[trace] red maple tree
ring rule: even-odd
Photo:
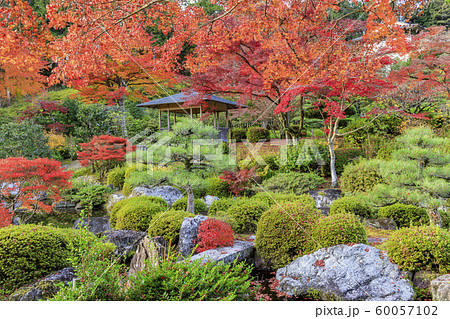
[[[255,168],[250,169],[246,169],[246,168],[241,170],[237,169],[236,171],[226,171],[222,172],[219,178],[224,181],[228,183],[231,192],[236,195],[240,195],[250,184],[251,180],[255,175]]]
[[[11,212],[11,220],[18,215],[22,222],[26,222],[38,211],[49,213],[52,207],[41,200],[45,197],[55,202],[61,199],[60,193],[61,189],[71,188],[71,183],[69,180],[73,173],[62,168],[61,163],[52,159],[42,158],[31,160],[23,158],[11,158],[0,159],[0,200],[3,204],[3,214],[5,217],[5,209]]]
[[[124,161],[127,153],[135,151],[136,146],[132,146],[128,140],[124,138],[117,137],[106,135],[99,136],[94,136],[89,143],[81,143],[79,144],[83,151],[78,152],[78,158],[82,166],[91,166],[94,170],[99,172],[99,178],[103,179],[111,167],[119,162]]]
[[[225,222],[210,218],[200,223],[198,233],[196,241],[198,245],[196,249],[196,253],[198,253],[212,249],[215,249],[221,247],[228,247],[233,246],[234,242],[234,234],[232,230],[230,225]]]
[[[60,102],[56,101],[50,101],[40,100],[35,103],[27,108],[23,113],[24,117],[23,118],[35,120],[38,124],[42,124],[48,131],[52,131],[60,133],[64,133],[68,127],[72,126],[59,122],[59,118],[63,115],[68,113],[68,109],[66,107],[62,106]]]

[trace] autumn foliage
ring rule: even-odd
[[[124,160],[127,153],[135,150],[137,146],[132,146],[127,139],[123,138],[106,135],[99,136],[94,136],[89,143],[81,143],[79,144],[83,151],[78,152],[78,157],[82,166],[91,166],[99,172],[99,178],[102,179],[105,177],[107,171],[115,164]]]
[[[197,237],[197,245],[196,252],[199,253],[207,250],[214,249],[221,247],[228,247],[233,246],[234,242],[234,235],[230,225],[225,222],[210,218],[200,223],[199,227],[199,231]]]
[[[42,158],[31,160],[23,158],[11,158],[0,159],[0,198],[2,202],[7,203],[3,208],[1,213],[4,218],[8,216],[12,219],[16,216],[19,209],[26,209],[26,213],[20,216],[23,223],[30,218],[38,211],[50,213],[52,206],[41,201],[40,198],[43,193],[54,202],[60,200],[60,191],[71,187],[69,180],[73,172],[63,170],[61,163],[52,159]],[[10,216],[5,210],[10,211]]]
[[[249,169],[245,169],[233,171],[225,171],[218,177],[222,180],[228,183],[231,192],[236,195],[240,195],[242,191],[244,191],[249,185],[251,180],[255,175],[255,168]]]
[[[11,225],[12,217],[12,213],[1,204],[0,205],[0,228],[7,227],[10,225]]]

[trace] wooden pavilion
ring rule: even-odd
[[[202,117],[203,112],[213,113],[213,126],[219,131],[219,138],[226,142],[229,125],[229,109],[236,109],[239,107],[237,103],[212,95],[205,95],[203,98],[207,105],[206,110],[204,107],[197,105],[184,107],[183,105],[187,100],[195,98],[199,94],[196,92],[192,92],[190,93],[180,93],[136,105],[139,107],[146,107],[158,109],[159,113],[159,130],[170,130],[171,124],[171,115],[173,115],[173,123],[176,123],[177,115],[184,114],[189,116],[193,119]],[[162,117],[163,112],[166,112],[167,116],[167,126],[163,128]],[[225,123],[224,127],[220,127],[221,118],[219,116],[224,113],[224,118],[221,123]]]

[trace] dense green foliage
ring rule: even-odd
[[[239,200],[232,198],[222,198],[214,202],[213,201],[208,210],[208,215],[213,216],[215,216],[218,211],[226,211],[232,206],[238,202]]]
[[[315,226],[311,234],[314,239],[320,247],[329,247],[341,244],[354,243],[367,243],[365,230],[359,219],[354,214],[335,214],[330,216],[321,218]]]
[[[0,126],[0,158],[13,157],[23,157],[30,159],[42,158],[51,156],[51,151],[48,145],[47,146],[48,139],[44,134],[43,127],[30,121],[24,121],[20,123],[11,122]]]
[[[187,202],[188,198],[186,196],[179,199],[173,204],[171,208],[174,210],[186,211],[187,209]],[[208,211],[208,209],[206,205],[203,201],[199,199],[195,199],[194,202],[194,209],[196,214]]]
[[[361,161],[355,164],[349,165],[345,167],[340,179],[341,183],[341,188],[343,192],[352,194],[360,192],[364,192],[372,190],[374,186],[382,182],[382,178],[376,170],[372,168],[369,168],[365,165],[366,161]]]
[[[241,142],[241,141],[246,139],[247,137],[247,129],[243,128],[232,128],[230,131],[231,139],[234,140],[236,141],[234,142]]]
[[[389,206],[381,207],[378,211],[378,217],[390,218],[394,220],[398,228],[408,227],[415,226],[420,226],[429,224],[429,218],[424,208],[420,208],[412,205],[406,205],[398,203]]]
[[[286,265],[301,256],[313,252],[317,246],[309,235],[322,214],[316,209],[309,196],[303,194],[303,200],[298,200],[288,203],[284,203],[282,207],[276,205],[264,213],[258,223],[255,242],[255,247],[265,263],[273,269],[277,269]]]
[[[316,174],[312,173],[304,173],[290,172],[288,173],[281,173],[277,174],[270,178],[262,182],[262,188],[267,191],[276,192],[287,194],[293,193],[297,195],[301,195],[307,191],[314,189],[325,183],[324,179]]]
[[[28,224],[19,226],[12,226],[0,229],[0,295],[7,294],[20,287],[42,277],[47,275],[52,272],[70,266],[68,259],[70,251],[70,243],[74,243],[76,239],[80,234],[79,230],[62,229],[46,226]],[[90,239],[95,237],[91,234]]]
[[[330,215],[341,214],[354,214],[366,218],[371,218],[372,212],[369,206],[361,202],[358,198],[354,197],[343,197],[336,200],[331,204],[330,211]]]
[[[231,195],[230,190],[230,188],[227,182],[217,177],[212,177],[207,180],[208,185],[207,186],[206,191],[207,195],[209,195],[216,196],[220,198],[224,197],[228,197]]]
[[[277,165],[282,171],[287,172],[293,171],[300,172],[316,172],[320,167],[324,167],[329,161],[329,153],[328,148],[324,145],[319,143],[314,140],[309,139],[307,140],[301,140],[298,145],[287,147],[286,151],[285,160],[280,156],[277,160]]]
[[[122,189],[124,184],[126,167],[121,167],[119,166],[109,171],[107,177],[107,184],[114,186],[115,188]]]
[[[415,227],[399,229],[393,233],[384,245],[389,256],[403,271],[413,271],[426,270],[437,271],[441,273],[448,273],[450,270],[450,233],[446,230],[440,229],[434,226],[419,226]]]
[[[79,201],[83,207],[89,207],[93,206],[93,207],[102,205],[106,202],[108,195],[113,191],[108,186],[102,185],[91,185],[80,189],[76,194],[72,196],[72,200]]]
[[[116,229],[128,230],[141,231],[147,231],[153,217],[158,213],[167,209],[167,204],[163,205],[159,203],[154,202],[150,203],[143,201],[131,205],[129,204],[123,206],[122,208],[117,211],[117,218],[115,226]]]
[[[149,237],[161,236],[174,248],[178,243],[181,225],[185,217],[192,217],[196,216],[190,213],[185,210],[175,210],[172,206],[172,209],[168,211],[163,211],[155,215],[151,220],[150,225],[148,229],[148,233]]]
[[[246,135],[248,142],[253,143],[255,143],[259,141],[266,141],[270,139],[270,132],[266,129],[262,127],[251,127],[247,130]]]
[[[252,200],[265,202],[268,206],[277,205],[282,205],[283,203],[295,201],[299,200],[304,201],[308,200],[310,205],[315,205],[315,202],[313,198],[309,196],[305,198],[305,195],[285,194],[281,193],[267,192],[262,192],[256,194],[256,195],[252,197]]]
[[[237,203],[233,205],[226,211],[226,215],[232,218],[234,222],[233,225],[234,226],[233,230],[237,233],[250,233],[255,232],[259,220],[264,212],[269,208],[266,203],[249,199],[250,200],[242,200]]]

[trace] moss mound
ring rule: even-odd
[[[398,203],[392,205],[383,207],[378,210],[378,217],[390,218],[394,220],[398,228],[408,227],[413,226],[417,226],[428,225],[430,221],[425,209],[421,208],[411,205],[406,205]]]
[[[357,215],[364,218],[371,218],[372,214],[370,207],[360,202],[361,201],[354,197],[343,197],[338,199],[333,202],[330,208],[330,215],[341,214],[352,214]]]
[[[110,216],[110,222],[111,228],[115,228],[119,211],[126,206],[132,207],[135,206],[144,206],[147,204],[151,204],[155,203],[167,210],[168,206],[164,199],[158,197],[146,196],[140,196],[138,197],[133,197],[122,200],[114,204],[111,209]]]
[[[181,225],[185,217],[194,217],[194,215],[190,213],[185,211],[174,210],[171,210],[158,213],[151,219],[150,225],[148,229],[148,233],[149,237],[161,236],[174,248],[178,243],[180,232]]]
[[[257,226],[258,222],[262,215],[270,207],[264,202],[258,201],[249,199],[251,200],[243,200],[233,205],[226,211],[226,215],[230,216],[234,221],[234,226],[233,230],[237,233],[251,233],[256,231]]]

